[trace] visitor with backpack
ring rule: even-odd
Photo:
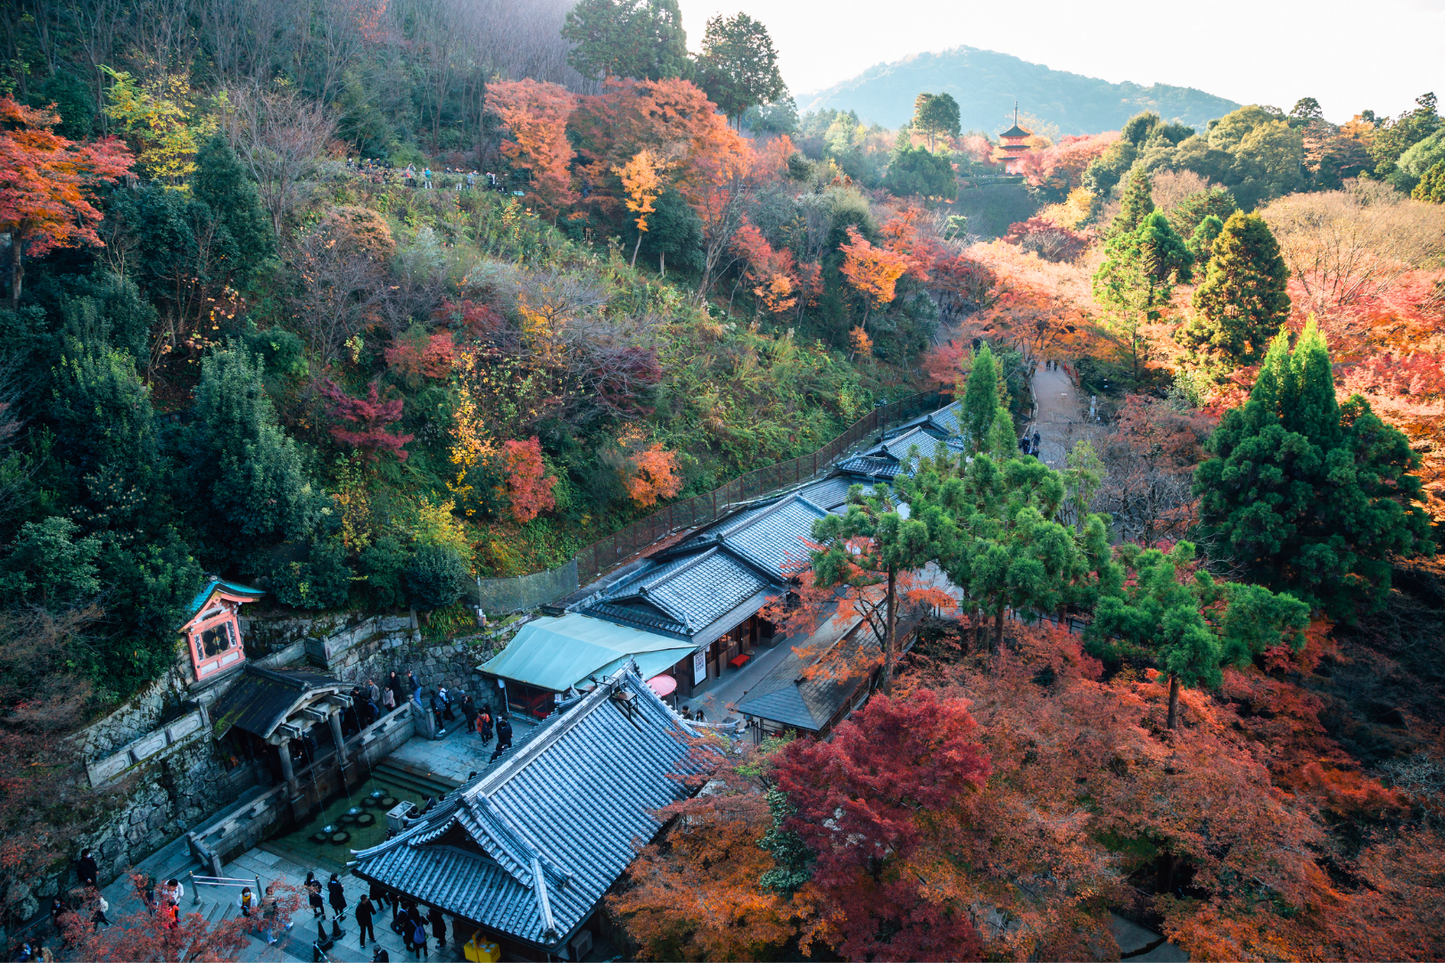
[[[419,908],[415,908],[410,918],[412,925],[411,941],[416,959],[420,959],[425,955],[429,960],[429,945],[426,927],[426,920]]]

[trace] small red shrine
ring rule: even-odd
[[[1005,155],[1005,174],[1022,174],[1021,166],[1024,154],[1030,149],[1024,142],[1033,132],[1023,128],[1018,123],[1018,108],[1016,102],[1013,127],[999,135]]]
[[[185,638],[197,682],[243,663],[246,659],[237,618],[240,605],[260,599],[265,594],[262,590],[212,577],[208,579],[189,605],[187,620],[177,629]]]

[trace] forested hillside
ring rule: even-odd
[[[1140,111],[1154,111],[1168,120],[1198,127],[1239,107],[1238,103],[1194,89],[1160,84],[1113,83],[1047,67],[1007,54],[963,46],[943,51],[916,54],[896,62],[877,65],[828,89],[799,97],[799,108],[806,111],[830,109],[855,111],[864,120],[895,128],[910,119],[913,101],[919,91],[949,92],[960,104],[962,129],[994,134],[1008,126],[1015,101],[1031,116],[1049,120],[1065,135],[1077,135],[1117,128]]]
[[[1363,110],[1337,126],[1305,95],[1288,111],[1165,88],[1108,85],[968,48],[871,71],[856,88],[879,100],[793,104],[766,26],[745,14],[714,17],[690,54],[676,0],[30,0],[5,6],[0,149],[0,903],[14,916],[9,883],[65,859],[78,822],[104,803],[77,774],[76,728],[124,704],[177,660],[180,617],[209,573],[266,589],[250,611],[278,617],[415,612],[438,645],[477,631],[465,594],[478,578],[540,572],[673,501],[823,445],[882,401],[938,390],[960,401],[928,458],[904,452],[813,527],[808,552],[759,616],[807,640],[826,614],[842,610],[879,625],[874,646],[827,646],[792,684],[878,679],[868,706],[844,700],[833,740],[738,738],[709,793],[685,800],[607,902],[620,953],[651,959],[1113,958],[1112,911],[1154,926],[1199,959],[1424,959],[1445,955],[1440,862],[1445,794],[1445,599],[1436,552],[1445,511],[1445,126],[1432,93],[1395,118]],[[1015,98],[1034,116],[1006,145],[994,138]]]

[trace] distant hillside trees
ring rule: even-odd
[[[960,135],[960,110],[957,101],[948,93],[933,94],[925,92],[919,94],[915,101],[912,128],[928,138],[928,150],[933,152],[937,136],[956,137]]]
[[[743,12],[729,18],[716,16],[708,20],[698,64],[700,69],[702,85],[708,96],[736,125],[740,125],[743,114],[751,107],[772,103],[785,97],[787,89],[779,71],[776,50],[765,26]]]

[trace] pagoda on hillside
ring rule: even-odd
[[[1023,128],[1018,123],[1018,107],[1016,101],[1013,127],[999,135],[1002,142],[1001,148],[1005,155],[1005,173],[1010,175],[1022,173],[1021,167],[1023,156],[1030,148],[1024,142],[1033,132]]]

